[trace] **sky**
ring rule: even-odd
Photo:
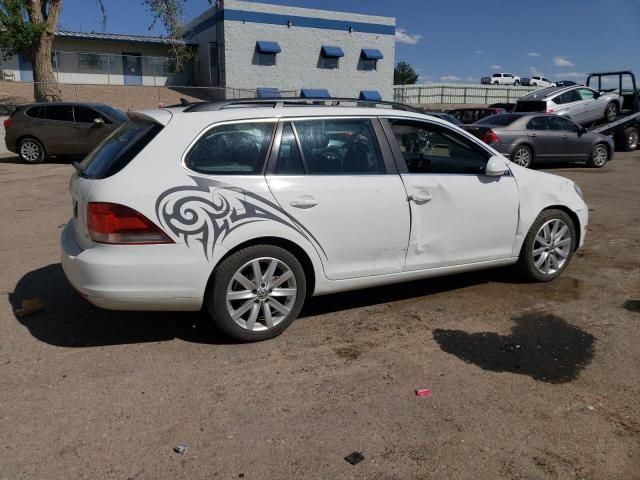
[[[584,80],[586,73],[593,71],[632,69],[640,77],[640,0],[441,0],[259,0],[267,3],[396,17],[396,62],[406,61],[420,73],[420,82],[446,81],[479,82],[480,77],[499,71],[521,76],[542,75],[554,80]],[[161,25],[151,27],[152,17],[139,0],[103,0],[107,13],[106,32],[159,35],[165,33]],[[101,16],[97,0],[65,0],[59,24],[61,29],[84,31],[102,31]],[[191,20],[210,6],[208,0],[186,0],[185,20]]]

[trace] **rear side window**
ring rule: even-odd
[[[549,117],[542,116],[540,117],[535,117],[528,122],[527,126],[527,130],[535,130],[539,131],[544,130],[550,130],[549,120],[548,122]]]
[[[44,109],[44,113],[43,118],[50,120],[72,122],[74,121],[73,112],[73,107],[70,105],[49,105],[42,107]]]
[[[329,119],[327,120],[309,120],[293,122],[301,147],[303,160],[306,168],[306,173],[310,175],[361,175],[382,174],[386,173],[376,134],[370,119]]]
[[[581,99],[576,90],[571,90],[553,98],[553,102],[558,105],[570,103],[581,100]]]
[[[74,112],[75,122],[80,123],[93,123],[96,118],[101,118],[107,125],[112,123],[110,119],[93,109],[87,107],[81,106],[74,106]]]
[[[304,175],[304,167],[295,136],[292,127],[290,123],[286,123],[283,127],[276,169],[276,173],[282,175]]]
[[[39,106],[29,108],[25,111],[25,115],[32,118],[40,118],[43,107]]]
[[[93,179],[101,179],[113,175],[121,170],[146,147],[157,134],[162,130],[162,126],[151,122],[134,120],[127,123],[116,130],[92,151],[80,164],[78,170],[81,176]]]
[[[255,122],[251,123],[228,124],[213,127],[200,137],[187,154],[185,158],[185,165],[190,169],[200,173],[220,175],[255,175],[261,173],[270,144],[274,129],[274,123]]]
[[[547,109],[547,105],[545,101],[527,101],[521,100],[523,101],[518,101],[514,109],[514,112],[543,112]]]

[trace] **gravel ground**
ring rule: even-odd
[[[216,333],[201,314],[174,314],[107,312],[91,306],[72,291],[60,268],[58,236],[71,211],[66,185],[73,168],[65,163],[24,166],[11,157],[0,159],[0,371],[0,479],[102,478],[277,479],[289,478],[562,479],[640,479],[640,152],[621,154],[601,171],[579,167],[551,169],[580,183],[589,202],[591,218],[586,244],[561,278],[549,284],[523,284],[508,271],[496,270],[317,298],[308,303],[301,319],[279,338],[259,344],[236,345]],[[24,300],[37,297],[46,301],[46,310],[20,319],[14,311]],[[363,451],[364,461],[352,467],[343,457],[354,451]],[[431,397],[416,397],[416,388],[431,388]],[[188,446],[183,456],[172,450],[180,443]]]

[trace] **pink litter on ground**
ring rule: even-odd
[[[422,397],[429,397],[431,394],[431,390],[429,389],[418,389],[415,391],[417,396]]]

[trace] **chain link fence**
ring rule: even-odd
[[[512,103],[527,93],[538,89],[538,87],[478,85],[452,83],[429,83],[420,85],[406,85],[394,86],[394,101],[407,104],[477,104]]]

